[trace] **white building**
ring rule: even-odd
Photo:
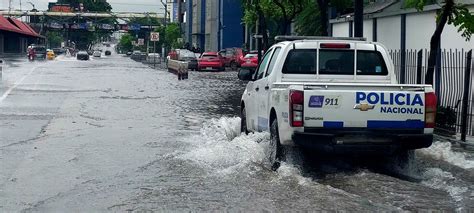
[[[364,14],[363,35],[369,41],[378,41],[385,45],[389,50],[412,49],[429,49],[430,40],[436,26],[436,11],[441,8],[438,4],[426,5],[423,11],[418,11],[413,8],[404,8],[403,0],[381,0],[369,5],[364,8]],[[446,25],[442,34],[441,45],[441,49],[464,49],[466,50],[474,48],[474,37],[469,41],[465,40],[453,25]],[[353,34],[353,14],[330,20],[332,32],[332,35],[336,37],[351,37]],[[468,9],[474,13],[474,0],[455,0],[455,2],[467,5]]]

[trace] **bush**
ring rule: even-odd
[[[451,107],[439,106],[437,110],[436,121],[436,126],[444,129],[454,131],[456,130],[456,126],[457,114],[455,110]]]

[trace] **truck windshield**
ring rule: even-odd
[[[319,74],[324,75],[354,75],[354,50],[328,49],[319,49]],[[286,74],[316,74],[316,65],[317,49],[296,49],[294,50],[290,50],[284,64],[282,72]],[[388,71],[382,55],[378,51],[357,50],[357,75],[387,75]]]

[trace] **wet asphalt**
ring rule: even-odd
[[[310,211],[323,210],[372,211],[398,211],[439,210],[468,212],[474,210],[474,154],[440,139],[430,148],[417,151],[417,166],[411,171],[395,172],[390,168],[372,164],[378,159],[354,159],[301,157],[297,150],[275,173],[265,167],[265,149],[269,137],[267,133],[240,135],[239,101],[246,84],[236,79],[236,72],[190,72],[188,80],[179,81],[176,75],[161,69],[154,69],[117,54],[111,56],[84,61],[61,57],[54,61],[28,62],[24,59],[11,59],[5,66],[0,86],[0,212],[105,211]]]

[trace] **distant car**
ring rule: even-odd
[[[225,69],[225,65],[223,61],[221,55],[216,52],[204,52],[198,60],[198,71],[205,70],[213,70],[224,71]]]
[[[137,50],[134,50],[136,51],[133,51],[131,55],[131,59],[136,60],[140,60],[141,55],[141,51]]]
[[[222,56],[225,66],[227,67],[231,67],[232,70],[237,70],[237,69],[240,65],[242,62],[244,55],[242,48],[232,47],[234,48],[227,48],[220,51],[219,50],[219,54]]]
[[[151,64],[155,64],[153,63],[160,64],[161,62],[161,57],[159,53],[150,53],[147,55],[146,62],[146,63]]]
[[[91,49],[86,51],[88,55],[93,55],[93,50]]]
[[[55,55],[54,51],[49,49],[48,48],[46,55],[47,60],[54,60],[56,56]]]
[[[93,56],[96,57],[101,57],[102,52],[100,50],[96,50],[93,52]]]
[[[133,52],[129,51],[127,53],[126,51],[126,56],[131,56],[133,54],[131,53]]]
[[[176,49],[176,54],[177,60],[182,61],[188,62],[188,69],[191,70],[197,70],[198,68],[198,61],[195,53],[189,50],[185,49]]]
[[[250,69],[254,68],[255,69],[258,65],[258,53],[255,51],[253,51],[249,53],[244,56],[243,60],[240,65],[242,67],[250,68]]]
[[[46,59],[46,50],[45,46],[41,46],[35,45],[34,46],[30,46],[28,49],[28,58],[31,60],[35,60],[42,59],[42,60]]]
[[[65,49],[63,48],[53,48],[53,53],[54,51],[55,55],[60,55],[65,53]]]
[[[76,54],[77,60],[89,60],[89,53],[88,55],[87,51],[80,51]]]
[[[105,53],[106,56],[110,56],[111,55],[111,51],[110,50],[106,50]]]

